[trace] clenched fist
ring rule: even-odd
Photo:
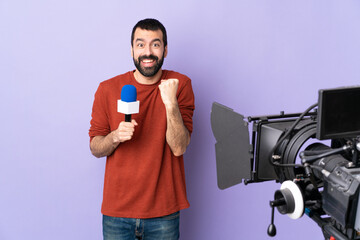
[[[166,80],[161,80],[159,87],[162,100],[165,105],[166,106],[170,106],[176,104],[177,104],[177,99],[176,95],[178,87],[179,81],[178,79],[170,79]]]

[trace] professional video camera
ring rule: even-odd
[[[245,118],[231,109],[218,103],[213,103],[211,115],[211,126],[217,142],[215,145],[218,188],[224,189],[240,183],[244,180],[245,184],[274,180],[281,183],[281,188],[274,193],[274,200],[269,202],[272,209],[271,220],[268,230],[268,235],[276,236],[276,229],[274,223],[274,207],[282,214],[287,214],[290,218],[297,219],[305,213],[321,227],[325,239],[340,240],[360,239],[360,204],[359,200],[360,180],[360,86],[319,90],[319,96],[318,103],[311,106],[303,113],[271,115]],[[252,124],[251,143],[249,128]],[[315,138],[322,141],[314,141]]]

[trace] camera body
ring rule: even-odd
[[[360,186],[360,166],[359,161],[360,137],[360,87],[346,87],[340,88],[319,90],[319,102],[310,107],[304,113],[268,115],[255,117],[245,117],[218,103],[213,103],[211,115],[211,124],[214,135],[217,141],[215,145],[218,185],[221,190],[243,182],[247,184],[268,181],[275,181],[281,183],[281,188],[274,193],[274,200],[270,201],[272,208],[272,221],[267,232],[271,237],[277,233],[273,220],[275,207],[281,213],[295,219],[300,217],[305,213],[320,226],[326,239],[360,239],[360,204],[359,200]]]

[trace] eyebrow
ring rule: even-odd
[[[136,42],[141,41],[146,41],[142,38],[138,38],[134,41]],[[162,41],[158,38],[154,39],[150,42],[157,42],[157,41],[161,42]]]

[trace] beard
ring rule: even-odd
[[[156,56],[152,55],[146,56],[142,56],[138,57],[138,59],[133,58],[133,61],[136,67],[136,68],[143,76],[148,77],[152,77],[156,75],[161,68],[163,64],[164,58],[164,52],[163,55],[161,59],[159,60],[160,59]],[[144,59],[151,59],[155,61],[155,65],[152,67],[142,67],[141,65],[141,61]]]

